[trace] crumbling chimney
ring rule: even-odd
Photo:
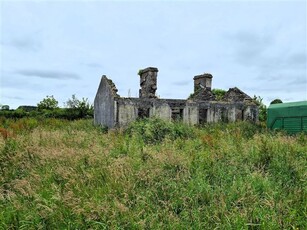
[[[142,98],[157,98],[155,92],[156,94],[157,86],[157,77],[158,69],[154,67],[149,67],[139,71],[140,81],[140,85],[141,89],[139,91],[139,97]]]
[[[213,76],[212,75],[208,73],[203,73],[205,74],[197,75],[193,78],[194,80],[194,93],[196,93],[200,91],[200,89],[204,89],[211,90],[212,84],[212,80]]]

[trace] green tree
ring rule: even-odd
[[[9,110],[10,109],[9,105],[1,105],[1,110]]]
[[[281,99],[277,99],[273,100],[270,104],[276,104],[283,103]]]
[[[221,89],[212,89],[212,93],[216,96],[216,100],[223,100],[221,99],[225,96],[226,92],[225,90]]]
[[[87,116],[92,116],[93,114],[93,106],[88,100],[88,98],[84,98],[84,97],[80,100],[77,98],[75,94],[73,94],[71,99],[67,99],[69,100],[65,103],[64,103],[67,108],[72,109],[78,112],[81,119]]]
[[[45,109],[50,110],[52,110],[60,107],[58,107],[58,102],[54,97],[53,95],[49,96],[45,96],[47,97],[45,98],[37,104],[38,109],[41,110]]]
[[[266,122],[267,118],[267,108],[265,104],[263,102],[263,98],[262,98],[259,96],[254,95],[253,100],[259,107],[259,121],[262,122]]]

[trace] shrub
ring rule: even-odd
[[[276,104],[283,103],[281,99],[277,99],[273,100],[270,104]]]
[[[167,137],[171,139],[182,138],[186,138],[193,137],[194,133],[192,128],[186,125],[181,122],[167,122],[161,119],[155,118],[146,118],[137,121],[130,124],[126,131],[127,135],[136,135],[140,137],[144,142],[152,144],[159,143]]]
[[[33,106],[23,105],[21,106],[20,106],[16,109],[21,109],[27,112],[36,111],[37,110],[37,106]]]
[[[226,93],[226,91],[222,89],[212,89],[212,92],[215,96],[217,100],[222,100]]]
[[[45,109],[50,110],[58,108],[58,102],[53,96],[53,95],[49,96],[45,96],[47,97],[45,98],[37,104],[38,109],[40,110]]]
[[[93,105],[90,104],[87,98],[83,98],[80,100],[74,95],[73,94],[71,99],[70,99],[65,103],[67,108],[70,109],[67,111],[69,111],[79,118],[93,117]]]
[[[9,105],[2,105],[1,108],[1,110],[9,110],[10,109]]]
[[[260,97],[255,95],[253,99],[257,106],[259,106],[259,121],[262,122],[266,122],[267,118],[267,108],[265,104],[263,102],[263,98]]]

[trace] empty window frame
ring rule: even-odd
[[[207,115],[208,113],[208,109],[200,108],[199,111],[199,124],[202,124],[207,123],[208,119]]]
[[[172,108],[172,114],[171,116],[173,121],[179,121],[183,119],[183,109],[181,108]]]
[[[145,118],[149,118],[150,112],[150,108],[138,108],[138,118],[142,119]]]

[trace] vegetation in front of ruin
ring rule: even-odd
[[[267,120],[267,108],[265,104],[263,102],[263,98],[259,96],[254,95],[253,100],[254,102],[254,104],[255,102],[259,109],[259,121],[263,123],[265,123]]]
[[[0,229],[306,229],[306,200],[307,136],[303,134],[289,136],[284,133],[268,131],[260,126],[245,122],[208,124],[198,127],[189,127],[181,123],[170,123],[157,119],[150,119],[137,121],[124,130],[107,130],[92,125],[92,120],[78,120],[72,121],[49,118],[30,118],[14,119],[0,118]]]

